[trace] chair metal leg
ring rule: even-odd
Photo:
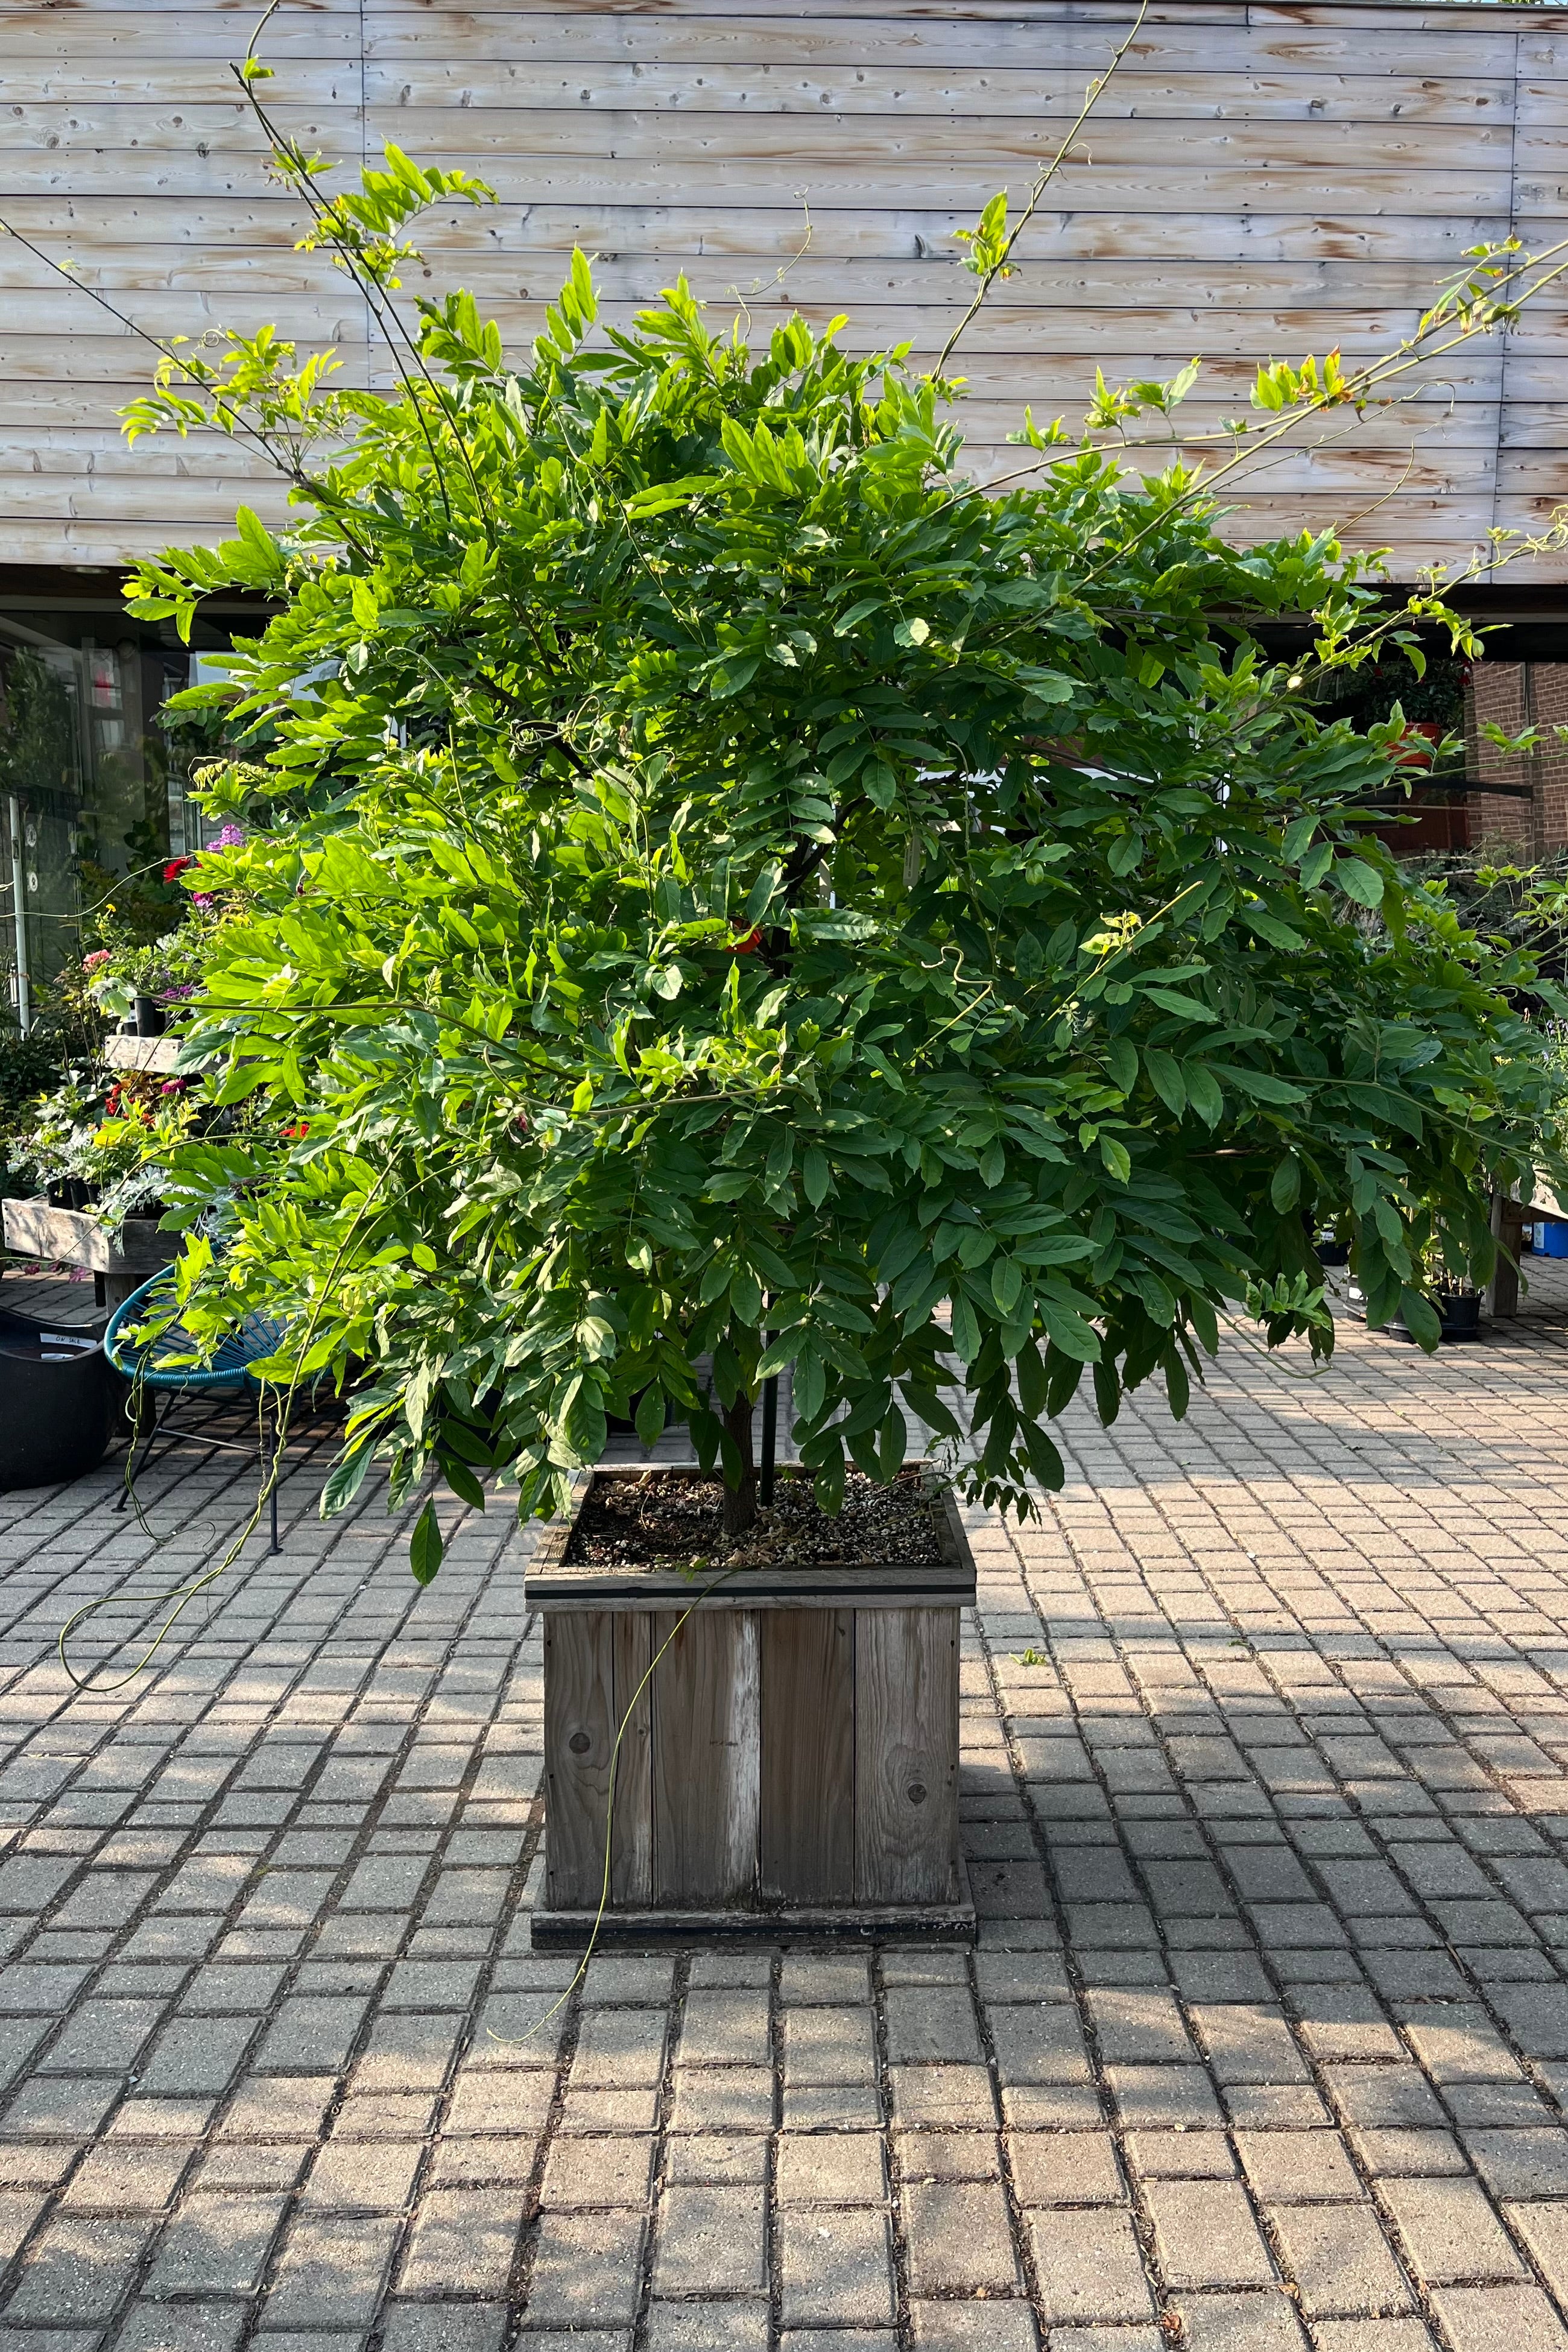
[[[269,1465],[267,1446],[265,1411],[258,1415],[261,1432],[259,1442],[263,1477],[269,1477],[268,1494],[269,1510],[269,1556],[278,1556],[281,1551],[279,1531],[278,1487],[281,1473],[280,1452],[277,1443],[279,1427],[276,1406],[273,1414],[273,1430],[274,1443]]]
[[[150,1401],[146,1435],[142,1439],[134,1423],[130,1454],[124,1478],[115,1507],[118,1513],[127,1508],[137,1476],[145,1470],[163,1423],[172,1408],[173,1399],[167,1401],[161,1417],[155,1397]],[[138,1421],[145,1400],[144,1391],[138,1400]]]

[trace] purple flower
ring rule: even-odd
[[[167,986],[163,993],[163,1002],[171,1003],[183,1001],[192,998],[197,993],[196,983],[180,983]]]
[[[243,845],[246,837],[243,829],[232,822],[226,824],[209,845],[212,849],[224,849]]]

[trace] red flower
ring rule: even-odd
[[[727,944],[727,951],[736,955],[755,953],[761,945],[762,934],[760,927],[755,927],[742,937],[731,940]]]
[[[290,1140],[303,1139],[309,1134],[309,1122],[302,1119],[285,1126],[280,1129],[282,1139]]]
[[[176,881],[182,874],[193,866],[197,861],[192,856],[179,856],[169,861],[163,867],[163,879],[167,884]]]

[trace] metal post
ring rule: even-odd
[[[767,1378],[763,1384],[762,1404],[761,1459],[758,1493],[759,1505],[770,1508],[773,1500],[776,1452],[779,1382],[777,1375]]]
[[[24,1035],[30,1031],[32,1015],[28,951],[26,940],[24,844],[20,802],[14,793],[8,799],[16,989],[16,1010],[19,1027]]]

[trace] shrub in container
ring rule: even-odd
[[[756,1535],[752,1404],[770,1375],[792,1373],[795,1450],[826,1514],[853,1474],[884,1485],[903,1475],[910,1414],[934,1433],[945,1482],[969,1502],[1027,1514],[1065,1473],[1049,1425],[1083,1386],[1109,1423],[1126,1391],[1157,1380],[1179,1414],[1227,1316],[1331,1349],[1313,1233],[1343,1231],[1374,1324],[1398,1314],[1426,1347],[1438,1335],[1416,1263],[1433,1235],[1480,1279],[1491,1262],[1483,1197],[1541,1156],[1548,1091],[1530,1028],[1510,1004],[1531,962],[1464,932],[1438,895],[1409,891],[1362,814],[1398,772],[1401,715],[1360,733],[1311,706],[1302,679],[1400,645],[1418,668],[1417,626],[1472,651],[1466,624],[1430,595],[1394,610],[1331,538],[1232,546],[1195,470],[1177,459],[1145,477],[1110,446],[1137,416],[1167,419],[1191,382],[1104,390],[1081,436],[1024,423],[1016,478],[986,489],[966,477],[948,355],[930,373],[792,319],[753,350],[678,284],[632,325],[604,328],[581,255],[530,355],[514,359],[463,293],[395,311],[411,216],[486,191],[398,156],[334,197],[276,133],[315,226],[402,340],[398,391],[346,391],[274,336],[236,340],[222,382],[197,354],[135,409],[132,431],[243,425],[290,469],[296,515],[280,534],[243,511],[235,540],[142,566],[132,609],[188,627],[204,594],[238,583],[279,607],[205,698],[270,726],[275,824],[203,862],[226,895],[189,1024],[217,1063],[209,1104],[266,1097],[291,1125],[288,1154],[211,1133],[175,1150],[170,1192],[192,1218],[218,1188],[236,1207],[227,1251],[190,1250],[186,1319],[216,1333],[253,1306],[292,1318],[280,1372],[373,1366],[325,1500],[342,1506],[379,1456],[401,1501],[433,1470],[474,1506],[510,1482],[523,1517],[567,1514],[620,1415],[654,1438],[673,1410],[723,1489],[708,1566],[717,1577]],[[1260,431],[1366,396],[1366,384],[1313,363],[1259,375]],[[578,1666],[602,1685],[589,1744],[602,1797],[624,1763],[601,1737],[633,1716],[613,1625]],[[983,290],[1005,267],[1011,234],[998,199],[972,245]],[[1276,659],[1268,625],[1310,612],[1311,651]],[[416,1575],[437,1572],[442,1536],[428,1503],[413,1537]],[[761,1900],[751,1847],[722,1899]],[[637,1886],[696,1901],[653,1864]]]

